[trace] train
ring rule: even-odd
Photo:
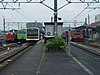
[[[27,28],[26,31],[26,41],[29,42],[35,43],[40,40],[41,37],[41,33],[39,28],[35,27],[29,27],[31,28]]]
[[[30,27],[32,28],[28,28],[19,30],[11,30],[5,34],[5,41],[8,42],[19,42],[17,41],[24,42],[34,42],[32,43],[39,41],[40,39],[40,33],[41,35],[39,28],[35,27]]]
[[[78,30],[76,30],[72,32],[71,35],[71,41],[76,41],[77,42],[84,41],[84,39],[83,32]]]
[[[5,34],[5,41],[8,42],[14,42],[18,40],[16,40],[17,38],[17,30],[13,29],[11,30],[6,33]]]
[[[70,33],[70,40],[73,41],[77,42],[84,41],[84,39],[83,32],[78,30],[71,30]],[[68,39],[68,31],[66,31],[62,33],[62,38],[66,39],[67,37]]]
[[[26,40],[26,29],[20,29],[22,30],[17,30],[17,39],[15,40],[25,42]]]

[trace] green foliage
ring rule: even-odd
[[[49,40],[48,40],[46,44],[45,45],[45,50],[46,52],[53,51],[53,52],[58,51],[65,51],[66,47],[66,43],[65,42],[62,38],[57,37]]]

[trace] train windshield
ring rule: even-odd
[[[27,29],[27,35],[30,36],[38,36],[38,29]]]

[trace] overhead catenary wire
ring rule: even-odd
[[[77,15],[68,22],[71,22],[72,21],[83,13],[91,4],[94,0],[91,2],[89,2],[91,3],[86,6],[88,7],[86,7]]]
[[[98,8],[99,8],[100,5],[98,5],[98,7],[90,8],[92,10],[87,11],[85,14],[97,9]]]
[[[83,14],[84,15],[85,15],[90,12],[94,10],[95,9],[92,9]]]
[[[96,10],[96,8],[92,8],[94,9],[91,9],[82,15],[87,15],[85,14],[92,12],[90,11]]]
[[[23,16],[25,18],[30,21],[31,20],[19,11],[17,10],[14,10]],[[21,8],[21,10],[22,10],[22,9]]]
[[[25,18],[30,21],[31,20],[19,11],[15,9],[13,9],[13,6],[9,5],[11,4],[7,4],[11,7],[12,7],[12,10],[14,10],[20,14]],[[22,8],[21,10],[23,11]]]

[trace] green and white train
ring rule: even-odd
[[[17,41],[24,41],[22,42],[26,41],[26,29],[20,29],[22,30],[17,30]]]

